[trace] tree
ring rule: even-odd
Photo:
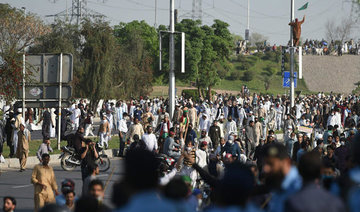
[[[145,96],[149,95],[152,86],[153,74],[158,64],[154,62],[158,55],[158,37],[155,28],[150,26],[144,21],[138,22],[137,20],[129,23],[121,23],[115,26],[114,32],[118,47],[115,59],[115,71],[113,72],[112,81],[113,87],[118,88],[112,92],[115,97],[136,98],[140,96]]]
[[[211,98],[211,89],[220,79],[221,75],[224,79],[228,72],[232,70],[233,66],[229,64],[229,60],[233,44],[232,41],[232,36],[228,28],[228,24],[219,20],[214,20],[214,24],[210,26],[205,25],[201,27],[201,22],[188,19],[184,19],[176,25],[176,31],[186,32],[186,41],[185,45],[186,51],[185,53],[186,57],[186,74],[180,74],[179,77],[183,82],[196,81],[199,94],[202,94],[201,90],[208,89],[207,97]],[[176,45],[177,49],[180,49],[180,39],[176,39]],[[177,51],[176,58],[180,58],[180,51]],[[176,67],[180,67],[180,60],[177,60]],[[165,53],[166,49],[162,49]]]
[[[329,41],[335,41],[337,40],[341,42],[341,43],[351,37],[351,32],[354,26],[354,22],[352,19],[348,18],[349,19],[343,19],[338,26],[334,20],[329,20],[327,21],[325,26],[326,28],[326,36]]]
[[[264,82],[264,86],[266,91],[270,88],[270,84],[272,77],[276,72],[276,67],[274,65],[268,64],[270,65],[267,65],[262,73],[262,77]]]
[[[214,29],[207,26],[203,26],[202,29],[205,31],[206,37],[203,41],[203,46],[201,54],[201,60],[199,64],[199,69],[198,86],[204,89],[204,88],[208,90],[207,97],[210,101],[211,99],[211,88],[216,85],[220,78],[219,77],[216,69],[214,64],[219,55],[218,54],[215,50],[213,44],[214,39],[216,38],[215,36]]]
[[[250,37],[250,41],[252,46],[256,46],[258,50],[262,47],[260,46],[264,46],[264,42],[268,39],[267,37],[262,35],[262,34],[254,32],[255,33],[252,33]]]
[[[47,33],[48,29],[38,17],[32,14],[25,15],[22,11],[11,7],[7,4],[0,4],[0,57],[2,61],[0,65],[0,95],[4,96],[8,101],[16,97],[16,92],[20,85],[23,77],[22,72],[22,55],[26,47],[28,47],[34,43],[37,37]]]
[[[5,55],[5,54],[23,52],[25,48],[35,43],[36,38],[47,33],[48,29],[41,20],[41,19],[33,14],[29,14],[25,15],[22,11],[11,7],[7,4],[0,4],[0,54]]]
[[[94,112],[99,102],[102,99],[106,99],[110,97],[109,92],[109,88],[111,88],[112,78],[112,74],[114,67],[115,38],[112,29],[107,22],[104,22],[100,20],[96,20],[93,22],[89,20],[84,20],[82,24],[81,33],[84,39],[84,43],[82,46],[82,51],[81,56],[85,73],[80,82],[85,96],[90,99],[90,107]]]
[[[65,53],[69,53],[73,55],[73,64],[74,78],[72,83],[75,97],[85,97],[80,79],[82,79],[84,72],[83,66],[81,60],[81,53],[82,49],[81,38],[81,33],[80,29],[77,25],[73,25],[60,21],[56,21],[51,27],[50,33],[44,35],[40,37],[36,40],[36,45],[31,46],[28,53],[50,53],[54,54]]]

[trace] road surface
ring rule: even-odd
[[[9,169],[2,172],[0,176],[0,206],[2,209],[2,200],[4,196],[12,196],[16,198],[17,202],[17,206],[15,211],[20,212],[28,212],[33,211],[34,206],[33,195],[34,190],[33,186],[30,181],[31,177],[32,169],[28,169],[23,172],[19,172],[18,169]],[[105,204],[112,207],[111,200],[111,196],[113,184],[121,178],[123,174],[123,159],[116,158],[111,160],[111,167],[107,172],[98,174],[100,175],[97,177],[105,183],[109,178],[109,183],[107,188],[105,192]],[[65,172],[59,165],[53,165],[57,183],[59,188],[59,193],[61,188],[61,183],[65,178],[71,179],[75,181],[75,192],[77,196],[81,194],[82,186],[80,166],[75,170],[71,172]],[[110,179],[111,172],[114,170],[113,174]]]

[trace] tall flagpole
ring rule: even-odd
[[[175,105],[175,54],[174,49],[175,51],[174,36],[175,29],[174,16],[175,0],[170,0],[170,32],[169,51],[169,61],[170,65],[169,76],[169,114],[171,119],[172,119],[174,111]]]
[[[295,87],[294,82],[294,49],[297,47],[294,47],[293,40],[293,28],[291,25],[290,30],[290,103],[291,107],[294,107],[294,91]],[[294,0],[291,0],[290,22],[293,22],[294,20]]]

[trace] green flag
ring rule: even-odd
[[[298,9],[298,11],[307,9],[309,3],[307,1],[307,3],[302,6],[302,7]]]

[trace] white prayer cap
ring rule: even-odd
[[[323,135],[322,134],[319,134],[316,136],[316,140],[322,140],[323,139]]]

